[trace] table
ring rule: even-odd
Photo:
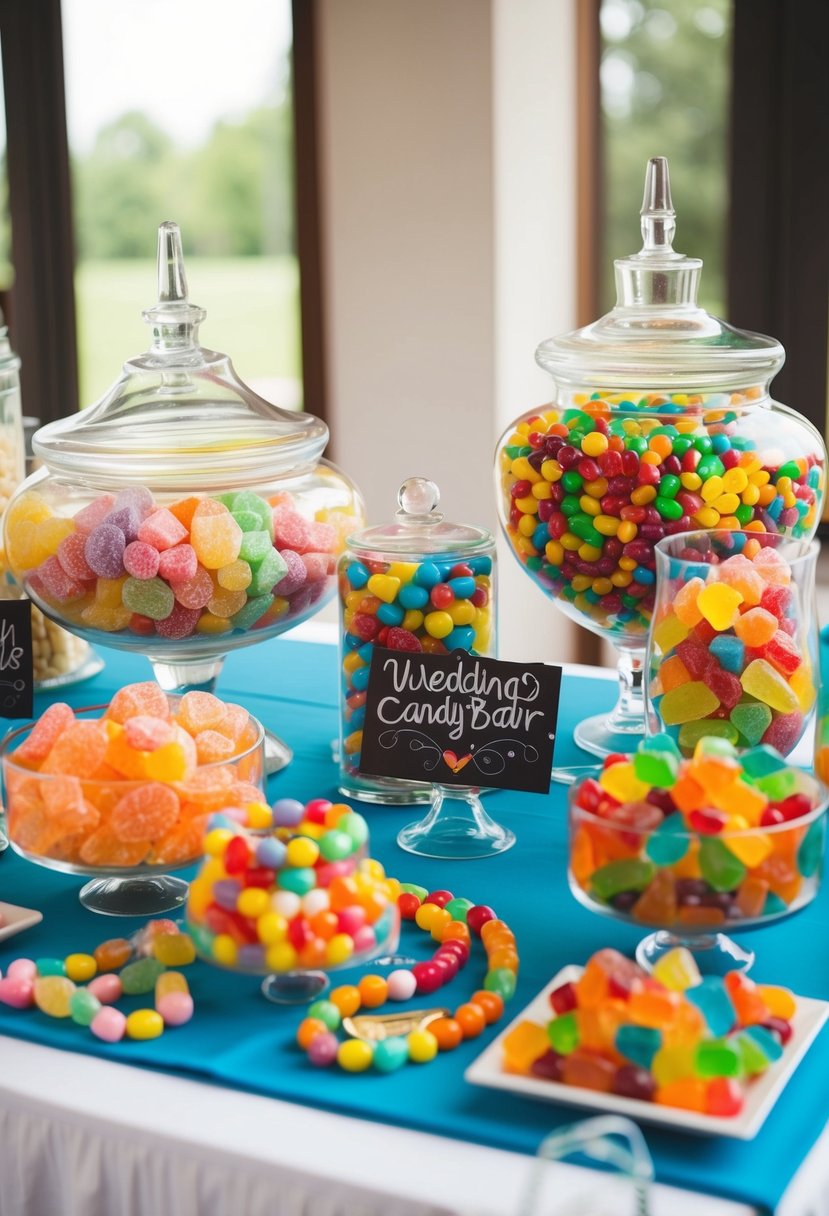
[[[233,1210],[252,1216],[332,1216],[336,1214],[508,1216],[517,1213],[530,1162],[526,1155],[408,1128],[388,1126],[170,1074],[146,1070],[0,1035],[0,1216],[158,1216],[222,1215]],[[333,654],[318,645],[303,646],[282,639],[230,658],[221,687],[227,699],[239,698],[296,744],[312,714],[331,735],[335,730]],[[777,1208],[781,1216],[829,1210],[829,1167],[824,1136],[787,1187]],[[655,1213],[717,1213],[726,1216],[759,1210],[756,1204],[690,1196],[671,1186],[656,1186]],[[68,697],[75,705],[102,700],[113,691],[113,671],[143,679],[140,661],[109,653],[106,672]],[[556,1166],[556,1187],[561,1202],[586,1187],[595,1196],[598,1174]],[[591,949],[607,940],[625,940],[625,926],[601,926],[623,932],[600,934],[598,920],[574,906],[572,916],[576,951],[582,929],[592,936]],[[261,672],[291,666],[294,684],[263,695]],[[563,1121],[560,1108],[534,1106],[531,1119],[539,1140],[548,1126]],[[494,880],[499,858],[463,869],[463,885]],[[0,863],[0,893],[4,893],[5,875],[42,875],[14,858]],[[390,831],[376,817],[403,813],[370,810],[375,841]],[[291,769],[276,779],[270,793],[291,793]],[[316,786],[303,794],[321,793],[333,780],[333,770],[315,776]],[[491,1096],[469,1089],[463,1099],[485,1107]],[[406,860],[406,871],[448,864]],[[686,1139],[681,1145],[705,1153],[712,1146]],[[497,817],[509,795],[496,795],[492,808]],[[399,868],[403,855],[389,856],[388,846],[382,858]],[[826,901],[822,899],[816,926],[826,923]],[[658,1174],[671,1175],[656,1148]],[[7,896],[24,903],[25,884]],[[430,1126],[422,1110],[412,1122]],[[607,682],[607,702],[613,698],[613,684]],[[533,980],[528,996],[542,985]]]

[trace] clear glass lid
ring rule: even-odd
[[[424,477],[410,477],[402,484],[397,495],[399,508],[392,523],[368,528],[348,538],[348,548],[401,555],[456,553],[471,555],[489,551],[494,543],[492,534],[485,529],[446,522],[442,513],[437,510],[441,493],[434,482]]]
[[[781,367],[786,354],[777,339],[734,328],[703,310],[696,301],[703,261],[675,252],[672,245],[677,217],[672,203],[667,158],[655,157],[648,161],[641,217],[643,248],[636,254],[614,261],[617,301],[611,312],[586,327],[542,342],[536,352],[536,361],[560,382],[618,389],[628,384],[642,389],[677,387],[694,389],[734,387],[768,381]]]
[[[121,376],[98,402],[73,416],[45,425],[34,437],[33,449],[55,473],[81,475],[94,484],[123,481],[176,490],[186,479],[202,490],[267,481],[273,477],[314,467],[329,439],[326,424],[311,415],[283,410],[264,400],[239,379],[228,356],[199,346],[198,330],[206,311],[189,301],[179,227],[169,220],[160,226],[158,234],[158,302],[141,314],[153,331],[149,351],[124,363]]]

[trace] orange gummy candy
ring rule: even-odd
[[[163,836],[170,831],[179,818],[180,805],[178,795],[168,786],[155,782],[151,782],[132,790],[121,799],[111,813],[109,826],[119,841],[130,843],[142,842]]]
[[[180,864],[197,858],[202,852],[202,843],[207,824],[208,816],[201,814],[188,818],[184,818],[159,840],[153,849],[151,861],[159,865],[169,865]]]
[[[54,744],[62,732],[75,722],[75,713],[66,703],[56,702],[47,708],[35,724],[28,736],[13,754],[14,762],[28,766],[37,767],[45,760]]]
[[[231,758],[236,750],[236,743],[234,739],[213,729],[206,729],[196,734],[195,739],[198,760],[200,764],[207,764],[225,761]]]
[[[39,771],[46,774],[66,774],[83,778],[90,777],[103,762],[106,754],[108,742],[106,731],[100,721],[75,721],[64,730],[54,744]]]
[[[170,715],[168,700],[163,690],[151,680],[146,682],[131,684],[117,691],[112,700],[105,716],[118,723],[124,724],[130,718],[141,715],[167,719]]]
[[[108,823],[102,825],[85,841],[80,850],[80,858],[84,864],[91,866],[130,868],[140,864],[146,857],[152,844],[149,840],[128,842],[120,839],[113,831]]]
[[[197,691],[191,691],[183,695],[179,703],[176,715],[177,722],[193,736],[204,730],[215,730],[224,719],[226,712],[226,707],[220,699],[209,693]]]

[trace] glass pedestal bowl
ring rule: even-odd
[[[125,363],[122,376],[98,403],[72,416],[38,430],[32,444],[43,465],[18,489],[5,514],[5,550],[14,578],[46,616],[91,643],[140,652],[150,659],[157,682],[168,691],[212,690],[227,652],[277,635],[315,614],[336,592],[336,561],[346,536],[363,523],[360,495],[344,475],[320,458],[329,436],[325,424],[309,415],[281,410],[260,398],[238,378],[227,356],[200,347],[197,330],[206,313],[188,301],[178,226],[167,222],[159,229],[159,301],[143,315],[154,333],[149,352]],[[290,749],[270,740],[269,772],[290,760]]]
[[[701,528],[755,529],[809,541],[820,520],[825,484],[826,454],[821,436],[803,417],[769,398],[768,384],[783,364],[784,351],[775,339],[734,329],[697,306],[696,295],[702,263],[672,251],[675,222],[664,157],[649,162],[642,216],[642,252],[616,262],[617,304],[607,316],[575,332],[542,342],[535,359],[556,381],[555,401],[518,419],[502,436],[496,452],[496,488],[500,520],[511,550],[533,581],[572,619],[614,645],[619,655],[620,697],[612,714],[588,719],[576,727],[575,740],[587,752],[600,756],[633,749],[645,730],[642,685],[646,641],[654,605],[656,543],[666,536]]]
[[[798,818],[739,830],[717,827],[717,810],[703,811],[698,830],[687,826],[677,811],[667,817],[657,804],[642,800],[625,804],[604,797],[597,783],[601,769],[571,788],[569,798],[569,886],[574,897],[589,910],[652,930],[637,946],[636,960],[648,970],[669,950],[683,945],[693,952],[702,974],[721,974],[734,969],[749,969],[755,953],[734,941],[728,934],[769,925],[804,908],[816,897],[821,883],[829,790],[798,769],[780,767],[775,774],[781,785],[775,805],[786,807],[786,800],[793,798],[812,808]]]
[[[150,916],[182,906],[187,897],[188,882],[170,875],[169,871],[185,868],[201,858],[205,825],[210,814],[233,799],[243,804],[264,799],[264,730],[252,715],[235,756],[199,766],[180,781],[121,778],[114,769],[104,778],[83,771],[84,757],[80,757],[76,775],[40,772],[15,760],[15,751],[34,729],[30,724],[10,732],[0,748],[7,817],[6,828],[13,849],[29,861],[57,871],[90,879],[78,894],[81,902],[88,910],[108,915]],[[155,816],[146,833],[136,830],[136,824],[112,827],[114,813],[124,820],[127,807],[132,817],[148,814]],[[94,706],[75,711],[78,722],[101,717],[107,706]],[[167,697],[173,710],[179,698]]]

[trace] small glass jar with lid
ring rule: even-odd
[[[701,528],[772,533],[808,542],[819,524],[825,489],[826,454],[821,434],[796,411],[771,399],[768,385],[783,365],[784,351],[777,339],[735,329],[696,304],[702,261],[674,252],[672,242],[676,224],[665,157],[649,161],[641,217],[643,249],[616,262],[617,303],[610,313],[580,330],[541,343],[535,359],[555,380],[553,401],[520,417],[502,436],[496,451],[496,490],[502,526],[513,554],[538,587],[570,617],[614,645],[619,654],[620,698],[611,714],[585,719],[574,732],[577,744],[597,756],[634,749],[645,731],[642,686],[645,647],[655,598],[655,544],[664,537]]]
[[[121,376],[99,402],[75,415],[46,425],[34,437],[34,452],[43,464],[18,490],[5,515],[5,548],[13,576],[46,615],[89,641],[145,654],[164,690],[212,689],[227,651],[273,637],[315,613],[336,591],[336,562],[346,537],[364,520],[360,495],[345,475],[321,457],[329,437],[326,424],[311,415],[283,410],[262,399],[239,379],[227,355],[201,347],[197,334],[206,312],[189,301],[178,226],[166,221],[158,231],[158,302],[143,314],[153,333],[149,351],[125,363]],[[290,751],[269,739],[269,771],[289,760]]]

